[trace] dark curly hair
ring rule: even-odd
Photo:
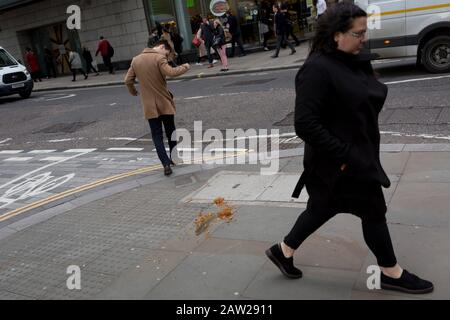
[[[367,13],[358,6],[348,2],[343,2],[335,5],[328,9],[318,20],[318,22],[316,34],[311,43],[310,55],[317,52],[327,53],[332,52],[337,49],[337,44],[334,39],[336,33],[340,32],[344,33],[351,29],[355,19],[361,17],[367,17]]]

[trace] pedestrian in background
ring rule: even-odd
[[[287,25],[287,21],[285,13],[281,11],[280,7],[277,5],[273,5],[273,11],[275,15],[274,19],[275,21],[274,29],[276,30],[277,42],[277,46],[275,54],[270,57],[274,58],[278,58],[279,52],[281,48],[281,46],[285,43],[288,45],[291,50],[291,55],[292,55],[296,53],[296,51],[292,44],[288,41],[287,40],[287,36],[286,38],[288,28]]]
[[[202,38],[204,42],[208,58],[208,62],[209,62],[208,68],[210,68],[214,67],[214,63],[213,56],[211,52],[211,50],[213,47],[214,35],[214,31],[213,27],[209,21],[207,17],[202,17],[203,21],[201,25],[201,32]]]
[[[222,25],[220,21],[221,20],[216,19],[214,22],[214,40],[213,45],[214,49],[218,52],[223,68],[219,71],[225,72],[229,70],[228,67],[228,61],[226,52],[226,48],[225,33]]]
[[[42,82],[40,65],[39,64],[38,58],[35,53],[30,49],[32,48],[27,47],[26,50],[25,59],[27,63],[30,74],[34,82],[38,82],[36,81]]]
[[[84,77],[85,81],[88,77],[88,76],[84,71],[83,69],[81,57],[80,57],[79,53],[73,50],[69,49],[69,61],[73,77],[72,81],[75,82],[76,80],[76,76],[77,72],[79,72],[84,75]]]
[[[95,56],[98,56],[99,52],[101,54],[105,67],[108,68],[110,74],[114,74],[114,68],[111,60],[114,55],[114,49],[107,39],[106,39],[102,36],[101,36]]]
[[[57,73],[55,65],[55,60],[54,55],[52,51],[46,47],[45,46],[44,51],[45,62],[47,73],[47,79],[50,79],[50,77],[56,78],[57,77]]]
[[[296,76],[295,130],[298,136],[305,142],[304,163],[304,171],[294,191],[293,197],[298,198],[305,184],[309,197],[306,210],[299,216],[292,229],[282,242],[275,245],[266,251],[267,255],[286,277],[293,278],[302,278],[302,272],[294,266],[293,259],[294,253],[307,238],[338,213],[351,213],[361,219],[364,239],[376,258],[381,270],[381,288],[419,294],[433,292],[433,284],[401,268],[395,255],[386,219],[387,209],[382,187],[388,188],[390,184],[389,178],[382,167],[379,157],[380,147],[380,133],[378,123],[378,117],[386,100],[388,87],[376,79],[369,57],[359,55],[366,41],[367,23],[367,13],[352,3],[340,3],[332,7],[318,20],[318,29],[314,39],[309,57]]]
[[[183,43],[184,39],[183,38],[179,33],[177,28],[174,24],[172,27],[171,25],[170,31],[171,37],[174,45],[174,49],[177,55],[176,60],[176,64],[180,65],[184,62],[182,61]]]
[[[152,48],[147,48],[139,55],[133,58],[131,65],[125,78],[125,83],[131,95],[136,96],[139,94],[135,86],[135,79],[139,80],[141,92],[140,94],[145,117],[148,121],[151,129],[152,136],[157,152],[159,158],[164,168],[164,174],[167,176],[172,174],[171,165],[174,165],[172,158],[172,152],[178,142],[172,140],[172,135],[175,130],[175,125],[174,116],[176,111],[172,93],[168,90],[167,86],[166,77],[175,77],[183,74],[189,70],[190,66],[187,64],[173,68],[169,65],[168,58],[173,49],[166,40],[160,40],[155,43],[151,44]],[[169,143],[170,153],[170,158],[167,154],[163,139],[163,125]]]
[[[230,32],[232,37],[231,40],[232,48],[230,57],[234,57],[235,53],[235,45],[237,44],[240,50],[239,58],[246,55],[242,42],[241,32],[237,18],[230,12],[232,11],[228,11],[226,14],[226,25]]]
[[[200,44],[198,47],[198,56],[196,64],[197,65],[201,66],[202,65],[202,61],[206,56],[207,58],[207,53],[206,49],[205,42],[202,37],[202,30],[200,26],[196,34],[197,39],[199,40]]]
[[[87,47],[84,46],[83,49],[82,54],[84,59],[86,63],[86,71],[88,75],[91,70],[94,71],[96,74],[97,77],[99,74],[98,70],[93,66],[93,62],[94,60],[90,51]]]

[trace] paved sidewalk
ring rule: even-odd
[[[207,62],[202,67],[191,63],[191,70],[184,75],[175,79],[192,79],[202,77],[221,76],[226,75],[258,72],[276,70],[298,68],[306,58],[309,48],[309,42],[303,42],[296,48],[297,52],[295,55],[289,55],[290,49],[281,50],[279,58],[275,59],[269,57],[274,54],[274,50],[250,53],[243,57],[229,58],[229,72],[220,72],[221,66],[220,62],[216,63],[214,68],[207,68]],[[99,76],[91,74],[87,80],[83,80],[84,76],[78,76],[76,82],[72,82],[72,76],[65,76],[54,79],[45,79],[41,82],[35,83],[35,92],[53,90],[59,90],[90,87],[117,85],[123,84],[126,71],[121,70],[112,75],[104,72]]]
[[[177,166],[173,177],[165,178],[160,171],[150,177],[144,175],[117,182],[116,187],[128,183],[130,187],[88,202],[75,204],[54,215],[42,210],[42,222],[24,227],[26,221],[19,221],[9,225],[11,234],[0,240],[0,299],[223,299],[228,300],[271,299],[448,299],[450,295],[448,276],[450,249],[450,144],[438,145],[383,145],[381,159],[392,181],[392,187],[384,192],[389,209],[388,215],[389,225],[399,262],[408,269],[434,282],[436,288],[433,294],[417,296],[366,288],[367,267],[376,261],[366,247],[358,218],[343,214],[330,221],[305,242],[295,257],[296,265],[304,271],[304,278],[297,280],[287,280],[264,255],[265,249],[286,234],[305,205],[306,193],[297,201],[292,201],[290,194],[301,170],[302,149],[281,151],[280,172],[273,176],[260,175],[261,165],[225,165],[210,164]],[[194,221],[200,213],[216,213],[219,209],[212,201],[217,197],[222,197],[235,210],[231,222],[213,221],[206,232],[196,236]],[[71,264],[81,267],[81,290],[68,290],[66,283],[69,275],[65,272]]]

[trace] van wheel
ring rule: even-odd
[[[20,97],[24,98],[25,99],[29,98],[31,96],[32,90],[28,90],[28,91],[21,92],[19,93]]]
[[[450,72],[450,36],[438,36],[428,41],[425,45],[423,51],[422,59],[424,67],[431,73],[441,73]]]

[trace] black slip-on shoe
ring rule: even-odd
[[[281,248],[281,245],[278,243],[273,246],[265,252],[268,257],[280,270],[286,277],[293,279],[297,279],[302,277],[302,271],[295,267],[293,263],[293,257],[287,258],[284,255]]]
[[[170,176],[173,172],[169,164],[168,166],[164,166],[164,172],[165,176]]]
[[[386,290],[390,290],[399,291],[412,294],[424,294],[432,292],[434,288],[433,284],[429,281],[422,279],[406,270],[403,270],[401,277],[397,279],[389,277],[381,273],[381,288]]]

